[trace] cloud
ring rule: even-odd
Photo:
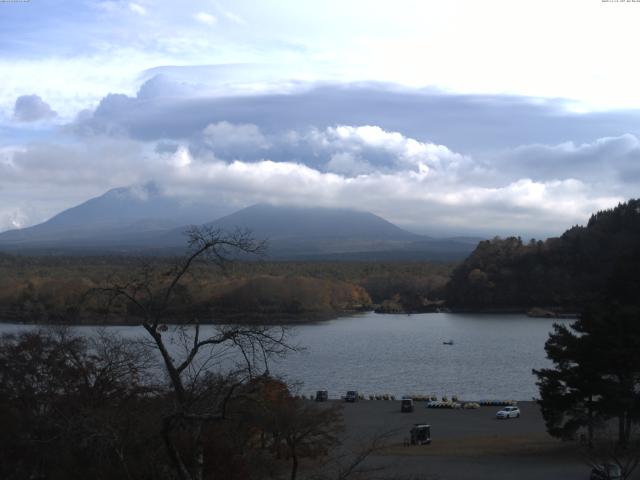
[[[160,73],[152,76],[151,78],[143,83],[137,93],[136,98],[139,100],[147,100],[163,98],[167,99],[178,98],[198,97],[198,87],[191,83],[185,81],[175,80],[164,74]]]
[[[364,174],[373,171],[374,167],[366,161],[359,158],[354,154],[350,152],[339,152],[331,155],[330,159],[325,166],[326,170],[337,173],[341,173],[349,175],[353,175]]]
[[[511,97],[448,95],[430,91],[410,91],[377,85],[316,86],[285,93],[212,97],[207,87],[173,75],[171,69],[153,71],[136,95],[110,94],[63,129],[69,134],[66,144],[45,139],[7,149],[0,164],[0,197],[11,211],[26,211],[24,204],[35,189],[43,197],[29,200],[33,213],[22,223],[30,223],[113,187],[154,180],[175,195],[241,207],[257,202],[267,202],[333,206],[370,210],[415,231],[434,234],[514,234],[541,236],[560,233],[569,225],[585,222],[590,213],[635,195],[640,181],[638,132],[622,130],[637,113],[583,114],[567,113],[558,103]],[[607,129],[617,134],[589,136]],[[226,70],[207,70],[223,77]]]
[[[213,15],[209,13],[205,12],[199,12],[194,15],[195,19],[199,22],[210,26],[215,24],[216,22],[217,24],[217,18]]]
[[[42,100],[41,96],[35,95],[22,95],[17,98],[15,102],[13,114],[15,120],[22,122],[31,122],[50,119],[56,117],[57,113],[51,108],[49,104]]]
[[[213,192],[235,200],[241,199],[248,203],[265,202],[285,204],[356,208],[372,211],[396,222],[422,232],[472,233],[485,235],[523,233],[540,236],[551,233],[558,234],[572,224],[584,221],[592,211],[615,204],[620,198],[594,194],[587,185],[575,180],[540,182],[525,179],[492,188],[459,185],[456,189],[408,171],[401,172],[348,175],[320,171],[301,164],[265,160],[259,162],[221,161],[195,162],[177,171],[173,182],[174,188],[179,190],[188,187],[193,194],[206,195]]]
[[[86,99],[85,109],[109,92],[135,92],[139,70],[166,65],[190,65],[241,63],[262,63],[278,66],[278,83],[304,79],[315,81],[361,82],[373,79],[418,88],[435,88],[463,93],[509,93],[550,98],[576,98],[589,105],[624,108],[639,107],[634,95],[640,72],[623,49],[613,51],[608,45],[631,45],[636,39],[635,17],[593,2],[568,1],[559,6],[548,2],[517,8],[500,0],[482,2],[462,1],[447,5],[443,2],[376,2],[374,8],[366,1],[280,2],[238,2],[194,0],[187,7],[176,1],[94,1],[68,0],[63,7],[47,1],[29,17],[21,9],[4,10],[0,42],[4,45],[1,70],[13,78],[10,87],[35,92],[44,72],[58,68],[57,97],[45,96],[57,106]],[[206,23],[193,21],[196,12],[218,17],[215,30]],[[337,123],[360,124],[381,124],[377,119],[333,119]],[[13,63],[28,63],[31,75],[16,72]],[[546,24],[544,38],[538,34],[539,24]],[[576,8],[580,10],[581,22],[574,22]],[[105,65],[114,70],[104,76]],[[11,101],[22,92],[11,92]],[[95,73],[94,67],[101,66],[102,74]],[[303,78],[297,75],[303,68],[306,72]],[[566,41],[569,24],[571,41]],[[398,126],[388,125],[384,127],[398,130]],[[253,28],[238,28],[247,23]],[[570,66],[565,59],[575,59]]]
[[[397,132],[422,142],[444,145],[453,150],[469,153],[498,150],[533,144],[556,145],[570,140],[579,143],[589,142],[595,138],[612,137],[627,133],[640,137],[640,111],[635,111],[580,114],[566,111],[561,100],[542,100],[516,96],[468,95],[446,94],[438,91],[401,89],[379,84],[322,85],[303,83],[288,91],[277,93],[241,93],[233,87],[244,72],[240,65],[229,68],[194,68],[183,76],[173,70],[154,70],[150,75],[161,73],[166,77],[161,81],[154,80],[153,97],[130,97],[130,103],[121,102],[108,110],[103,105],[116,99],[112,95],[105,97],[93,115],[75,124],[80,131],[98,133],[117,130],[140,140],[156,140],[162,138],[184,139],[199,134],[207,125],[224,121],[234,124],[254,124],[267,134],[281,134],[286,131],[307,129],[312,126],[321,130],[338,125],[375,125],[386,131]],[[199,86],[186,80],[191,77],[213,79],[211,84]],[[231,94],[219,94],[217,89],[228,84]],[[139,92],[148,90],[146,83]]]
[[[372,211],[417,232],[435,235],[468,234],[483,235],[516,234],[540,237],[559,234],[570,225],[584,222],[593,211],[614,205],[637,189],[635,183],[622,188],[612,180],[605,182],[585,181],[570,175],[555,179],[534,179],[520,172],[509,175],[495,175],[471,156],[461,154],[442,145],[430,144],[375,126],[340,125],[325,129],[311,128],[301,132],[289,131],[281,135],[267,135],[254,125],[219,122],[203,129],[198,149],[183,141],[141,142],[124,137],[94,136],[83,138],[81,143],[66,145],[42,143],[2,150],[0,157],[0,201],[11,211],[21,210],[26,201],[38,213],[23,223],[31,223],[114,187],[153,180],[172,196],[241,208],[258,202],[352,208]],[[274,159],[272,152],[282,154],[284,144],[292,155],[288,160]],[[316,154],[315,163],[295,160],[294,151],[299,157]],[[608,144],[614,140],[599,139],[593,145]],[[632,146],[634,139],[625,137],[622,141]],[[217,151],[224,151],[229,158],[221,158]],[[489,166],[499,172],[500,164]],[[476,179],[485,174],[484,184]],[[253,159],[261,151],[263,159]],[[549,150],[560,155],[552,145]]]
[[[639,180],[636,173],[640,171],[640,140],[632,134],[624,134],[619,136],[600,138],[594,141],[580,144],[572,142],[565,142],[555,145],[546,145],[538,144],[521,146],[505,151],[495,159],[496,166],[503,172],[511,172],[518,175],[528,171],[532,178],[543,180],[563,178],[571,176],[587,181],[602,182],[607,180],[613,183]]]
[[[7,209],[3,207],[0,207],[0,231],[23,228],[23,227],[28,226],[29,218],[27,214],[23,211],[19,209]]]
[[[219,3],[215,2],[216,9],[228,20],[236,24],[241,25],[246,25],[247,23],[241,16],[225,8],[221,5]]]
[[[128,4],[130,11],[142,16],[147,15],[147,11],[144,7],[139,4],[131,2]]]
[[[312,148],[318,151],[327,151],[331,153],[331,160],[327,165],[329,169],[336,164],[344,166],[349,163],[361,169],[368,165],[370,171],[383,170],[414,170],[426,175],[456,170],[465,165],[471,166],[470,160],[463,155],[453,152],[445,146],[416,140],[405,136],[399,132],[390,132],[379,127],[370,125],[358,126],[339,125],[334,127],[329,127],[322,131],[315,129],[301,138],[310,143]]]
[[[253,153],[258,153],[268,148],[269,144],[266,138],[258,127],[252,124],[232,124],[225,121],[208,125],[203,131],[202,135],[204,142],[212,149],[215,154],[224,158],[242,158]]]

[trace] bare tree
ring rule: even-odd
[[[315,458],[327,456],[330,450],[339,443],[339,437],[344,429],[341,408],[336,405],[329,407],[319,407],[309,401],[288,396],[277,402],[272,402],[267,410],[268,424],[273,435],[276,450],[285,447],[286,455],[291,461],[290,480],[296,480],[301,458]]]
[[[313,480],[354,480],[378,478],[387,478],[384,474],[388,467],[386,466],[372,465],[368,462],[372,457],[382,452],[391,445],[392,440],[397,433],[396,429],[395,430],[379,431],[357,445],[349,449],[338,452],[328,458],[322,467],[318,469],[318,472],[310,477]]]
[[[217,326],[208,334],[203,334],[196,311],[188,312],[190,325],[183,325],[171,332],[165,324],[172,322],[173,306],[177,301],[188,304],[183,283],[197,263],[213,264],[224,269],[234,254],[259,255],[264,252],[265,244],[254,239],[248,231],[226,232],[220,229],[201,227],[187,231],[189,253],[170,270],[160,275],[149,265],[142,268],[137,277],[125,283],[115,283],[96,290],[106,296],[109,305],[122,301],[133,309],[162,359],[163,367],[168,377],[174,404],[163,420],[162,435],[169,456],[180,480],[201,480],[204,475],[205,464],[203,439],[206,428],[226,418],[228,402],[236,396],[247,379],[268,371],[268,362],[271,357],[282,355],[293,348],[287,344],[286,331],[283,327],[245,326]],[[209,371],[213,358],[230,350],[236,352],[241,360],[233,371],[221,381],[213,381]],[[176,356],[171,347],[176,338],[183,347],[182,355]]]

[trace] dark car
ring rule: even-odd
[[[411,445],[426,445],[431,443],[430,429],[430,425],[426,424],[414,424],[410,432],[410,441]]]
[[[590,480],[622,480],[622,473],[620,468],[618,465],[605,463],[606,464],[598,464],[593,466],[590,476]]]
[[[315,401],[318,402],[323,402],[328,400],[328,391],[326,390],[320,390],[316,392]]]
[[[405,412],[409,413],[414,411],[414,406],[413,399],[411,398],[402,398],[401,401],[401,412]]]
[[[358,392],[356,391],[347,391],[345,398],[345,401],[353,403],[358,401]]]

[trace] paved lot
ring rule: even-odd
[[[459,410],[427,409],[424,403],[417,403],[413,413],[401,413],[399,401],[361,401],[356,404],[343,404],[346,429],[344,447],[352,450],[377,434],[389,432],[390,447],[369,459],[367,465],[386,467],[385,475],[410,478],[465,480],[470,479],[508,479],[527,480],[531,479],[566,480],[588,479],[590,470],[575,445],[557,441],[546,434],[543,420],[536,403],[523,401],[519,404],[522,414],[520,419],[496,420],[495,414],[500,407],[484,407],[474,410]],[[403,446],[413,423],[426,423],[431,425],[432,444],[425,446]]]
[[[482,407],[478,409],[460,410],[440,409],[427,409],[424,403],[416,402],[414,412],[410,413],[400,413],[400,401],[363,401],[355,403],[345,403],[343,408],[347,432],[352,433],[370,435],[380,431],[399,431],[395,437],[399,443],[406,437],[412,425],[416,423],[426,423],[432,426],[432,438],[436,443],[442,439],[473,437],[510,437],[516,435],[542,435],[547,437],[542,417],[536,404],[532,402],[521,402],[519,406],[522,414],[520,419],[497,420],[494,415],[501,407]]]

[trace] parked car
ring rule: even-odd
[[[315,401],[318,402],[323,402],[328,400],[328,391],[326,390],[320,390],[316,392]]]
[[[358,401],[358,392],[356,391],[347,391],[345,398],[345,401],[353,403]]]
[[[406,397],[401,399],[401,412],[413,412],[414,410],[414,406],[413,399],[411,398],[406,398]]]
[[[423,445],[431,443],[430,429],[430,425],[424,424],[414,424],[410,432],[410,441],[411,445]]]
[[[498,411],[495,418],[499,419],[518,418],[520,417],[520,411],[518,407],[514,406],[507,406]]]
[[[590,480],[621,480],[622,474],[620,467],[616,464],[610,464],[607,463],[603,464],[598,464],[593,466],[590,476]]]

